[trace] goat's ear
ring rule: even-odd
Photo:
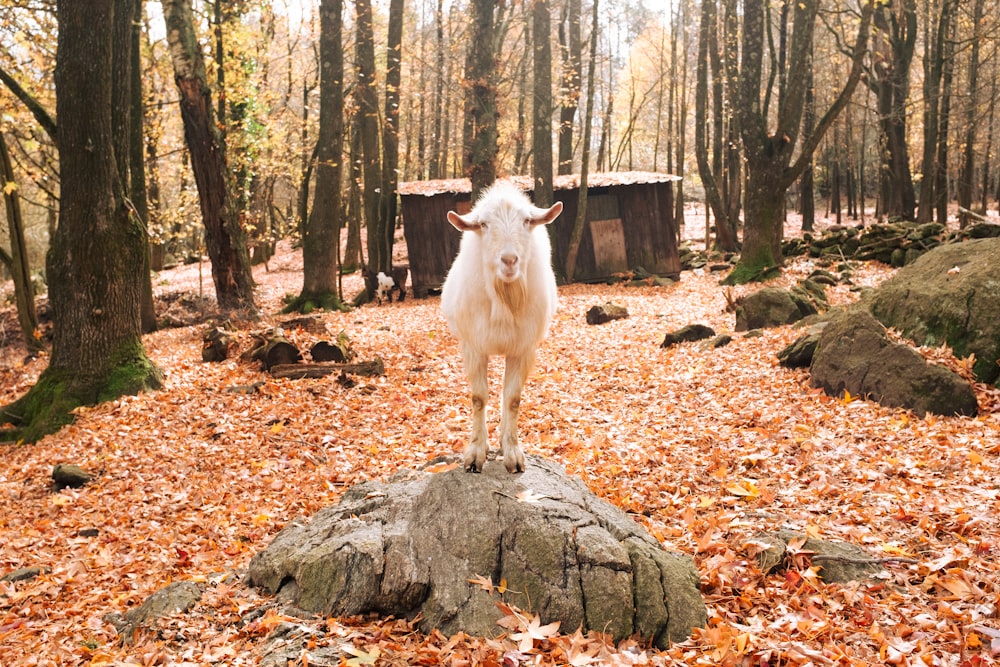
[[[546,225],[552,222],[559,216],[563,209],[563,202],[557,202],[548,209],[543,209],[535,207],[532,212],[531,225]]]
[[[462,216],[453,211],[449,211],[447,214],[448,221],[457,229],[462,232],[469,231],[477,231],[481,229],[481,225],[474,219],[471,213]]]

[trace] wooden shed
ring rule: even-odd
[[[680,271],[674,210],[673,184],[679,177],[667,174],[647,172],[610,172],[588,176],[587,219],[577,260],[576,282],[602,282],[616,274],[640,268],[648,273],[677,279]],[[450,209],[464,214],[471,209],[471,185],[468,179],[405,182],[399,185],[402,218],[409,259],[411,282],[414,296],[423,297],[439,289],[458,251],[461,234],[448,223],[446,215]],[[548,228],[553,245],[553,262],[557,275],[562,276],[579,195],[579,175],[555,177],[553,196],[565,206],[562,215]],[[533,185],[530,177],[509,177],[511,181],[530,194]]]

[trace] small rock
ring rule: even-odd
[[[587,323],[592,325],[601,324],[614,320],[629,318],[629,314],[626,308],[611,302],[606,303],[598,306],[594,306],[589,309],[586,314],[586,319]]]
[[[668,348],[683,342],[693,342],[714,337],[716,333],[711,327],[701,324],[691,324],[683,327],[672,332],[667,333],[661,345],[662,348]]]
[[[159,618],[188,611],[202,598],[202,586],[194,582],[188,581],[178,581],[170,584],[154,593],[139,606],[131,609],[123,615],[116,613],[109,613],[104,616],[105,621],[115,626],[119,634],[127,641],[131,640],[132,631],[137,627],[149,621],[154,621]]]
[[[720,334],[712,339],[709,343],[709,348],[717,349],[729,345],[732,341],[732,336],[725,334]]]
[[[57,464],[54,468],[51,476],[53,480],[56,490],[61,490],[65,488],[80,488],[93,480],[93,475],[78,465],[72,464]]]
[[[48,571],[47,569],[39,566],[31,566],[12,571],[0,578],[0,582],[7,582],[11,583],[33,579]]]
[[[819,567],[819,577],[827,583],[844,583],[874,578],[885,572],[884,568],[861,548],[851,543],[826,541],[808,537],[803,534],[789,530],[781,530],[774,534],[757,535],[756,541],[766,547],[756,555],[760,569],[766,574],[785,564],[788,553],[788,545],[794,542],[801,542],[800,551],[808,555],[812,564]]]

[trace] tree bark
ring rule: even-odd
[[[533,0],[532,8],[533,28],[533,70],[534,74],[533,89],[533,121],[532,126],[534,203],[542,208],[551,206],[553,199],[553,157],[551,121],[552,117],[551,42],[551,18],[548,0]]]
[[[344,101],[343,81],[344,67],[342,40],[342,0],[322,0],[320,8],[320,101],[318,138],[316,149],[316,181],[313,207],[305,225],[303,240],[303,287],[295,306],[301,310],[306,303],[339,308],[340,231],[342,223],[341,189],[343,166],[344,119],[343,113]]]
[[[941,88],[945,62],[945,47],[957,0],[942,0],[939,8],[937,22],[929,37],[924,57],[924,96],[923,129],[924,142],[921,166],[922,175],[919,204],[917,215],[917,222],[929,222],[933,217],[935,205],[935,190],[938,180],[937,176],[938,168],[945,168],[937,163],[937,157],[941,101],[942,93]]]
[[[253,295],[253,284],[245,233],[240,224],[232,175],[225,158],[225,150],[216,121],[201,50],[195,34],[190,0],[164,0],[162,4],[167,26],[167,38],[170,45],[186,140],[196,183],[218,305],[222,310],[239,310],[256,313]]]
[[[558,132],[558,174],[564,175],[573,173],[573,138],[575,118],[578,110],[581,92],[583,42],[581,36],[581,0],[566,0],[564,18],[559,24],[559,42],[562,50],[560,118]]]
[[[978,105],[978,97],[980,38],[978,33],[984,10],[984,0],[974,0],[972,23],[976,32],[971,40],[967,82],[969,94],[966,111],[966,126],[962,166],[958,180],[958,200],[959,206],[967,210],[972,208],[976,133]],[[963,214],[959,216],[960,226],[964,229],[968,224],[970,219],[968,215]]]
[[[494,182],[496,178],[498,146],[497,125],[498,114],[496,96],[495,32],[494,13],[495,2],[491,0],[472,0],[470,6],[471,30],[465,76],[465,141],[463,168],[471,180],[473,201],[478,197],[479,193]]]
[[[735,251],[738,247],[734,225],[729,222],[729,210],[723,190],[725,177],[722,171],[721,146],[713,150],[714,161],[709,161],[708,121],[709,75],[712,53],[718,41],[716,37],[718,17],[715,0],[703,0],[701,8],[696,75],[695,108],[695,150],[698,169],[706,194],[706,199],[715,219],[716,229],[716,245],[724,251]],[[715,137],[720,137],[722,130],[719,120],[723,113],[721,100],[716,100],[712,114]],[[716,75],[714,88],[722,90]],[[722,140],[716,139],[720,145]]]
[[[565,269],[565,280],[572,283],[575,275],[578,254],[583,232],[586,222],[590,155],[597,60],[596,54],[599,28],[598,0],[593,0],[590,45],[590,59],[588,70],[586,108],[584,118],[583,140],[581,160],[580,183],[577,206],[577,213],[571,233],[568,248]]]
[[[19,195],[8,148],[4,135],[0,131],[0,177],[2,181],[11,250],[9,257],[0,247],[0,254],[13,279],[17,313],[23,339],[29,354],[33,355],[45,348],[37,336],[38,320],[36,311],[29,259],[27,253]]]
[[[142,25],[137,19],[142,12],[142,0],[117,0],[115,22],[122,34],[116,38],[116,43],[128,44],[128,56],[116,59],[128,64],[121,76],[129,79],[127,99],[117,101],[124,105],[120,108],[125,110],[121,137],[125,139],[123,147],[124,155],[120,157],[116,152],[116,158],[120,160],[124,157],[125,167],[128,171],[129,199],[134,207],[134,211],[145,231],[147,242],[143,260],[140,315],[143,334],[157,330],[157,324],[153,297],[151,267],[151,251],[149,243],[149,212],[144,161],[145,148],[144,127],[144,100],[142,82],[140,45]]]
[[[869,69],[868,83],[876,97],[883,156],[879,182],[883,212],[890,217],[913,220],[916,206],[916,198],[910,166],[907,123],[907,106],[909,102],[910,69],[914,53],[917,34],[917,22],[915,0],[896,0],[876,8],[873,20],[876,31],[873,40],[872,54],[873,66]]]
[[[389,7],[386,55],[386,79],[384,109],[384,120],[382,138],[382,185],[380,195],[381,207],[380,223],[381,238],[378,270],[391,274],[394,234],[397,212],[399,149],[399,126],[400,91],[402,72],[402,37],[404,13],[403,0],[390,0]]]
[[[799,179],[800,193],[800,213],[802,217],[802,223],[801,228],[803,232],[813,232],[815,224],[815,194],[813,164],[811,159]],[[807,70],[807,81],[804,101],[803,132],[807,135],[813,131],[815,126],[815,110],[814,69],[812,65],[812,49],[810,49],[810,64]]]
[[[368,268],[373,274],[386,269],[387,251],[381,213],[380,191],[382,186],[382,162],[379,144],[379,120],[377,83],[376,79],[372,8],[369,0],[357,0],[355,4],[356,10],[356,85],[362,155],[362,194],[364,221],[367,227]],[[369,292],[366,300],[374,296]]]
[[[71,410],[81,405],[92,404],[161,385],[163,379],[146,355],[141,338],[140,305],[143,256],[146,245],[144,229],[125,200],[125,190],[115,158],[112,109],[114,90],[127,90],[131,81],[113,79],[122,73],[111,65],[115,58],[128,58],[128,44],[115,43],[113,25],[115,0],[95,0],[84,4],[75,0],[60,0],[56,6],[59,27],[55,76],[60,139],[60,171],[61,201],[59,220],[48,255],[49,296],[53,314],[53,346],[49,365],[31,390],[13,404],[0,410],[0,421],[12,422],[18,430],[1,435],[30,442],[72,421]]]

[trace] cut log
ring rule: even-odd
[[[275,366],[293,364],[301,360],[301,355],[297,347],[284,337],[275,335],[268,339],[251,353],[251,358],[260,361],[264,370],[272,370]]]
[[[374,360],[356,363],[308,364],[284,364],[271,367],[270,372],[276,378],[296,379],[311,378],[318,378],[337,373],[345,373],[371,377],[385,374],[384,361],[377,356]]]
[[[213,328],[204,334],[203,338],[202,357],[203,361],[208,362],[216,362],[225,360],[228,356],[230,351],[236,342],[235,338],[223,329],[217,328]]]
[[[310,353],[314,362],[328,362],[345,363],[351,361],[356,355],[350,344],[349,338],[345,332],[341,332],[335,341],[319,341],[312,347]]]

